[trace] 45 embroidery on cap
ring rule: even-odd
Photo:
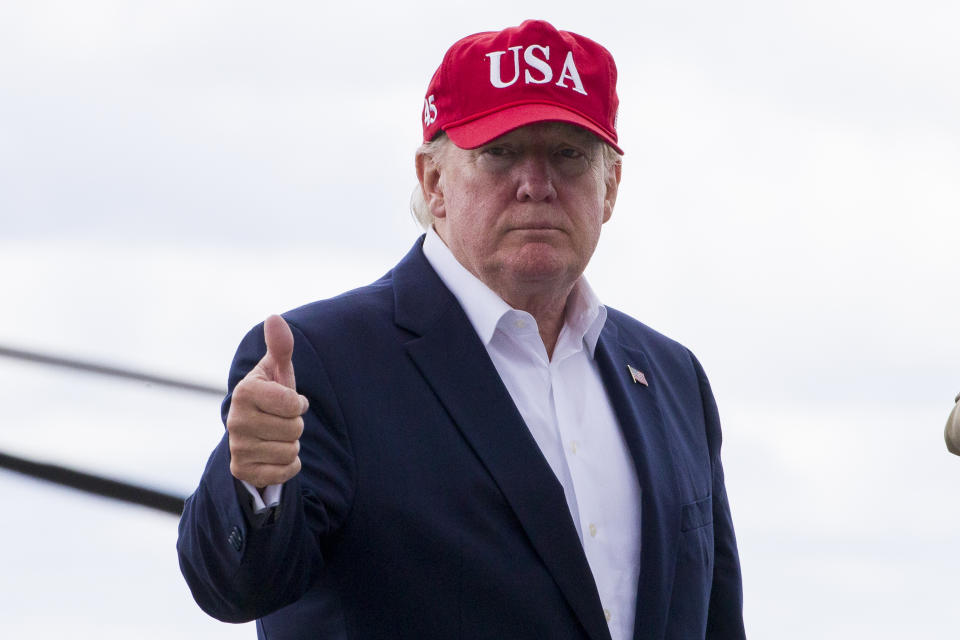
[[[435,95],[431,94],[424,101],[424,124],[428,126],[436,121],[438,112],[434,102]]]

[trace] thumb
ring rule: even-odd
[[[280,315],[271,315],[264,321],[264,335],[267,351],[261,363],[268,377],[274,381],[292,389],[296,388],[294,371],[292,360],[294,341],[293,335],[285,320]]]

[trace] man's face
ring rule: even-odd
[[[417,164],[428,205],[435,217],[435,228],[460,263],[509,303],[518,307],[532,296],[566,296],[586,266],[598,242],[601,226],[611,216],[620,176],[619,165],[604,167],[602,142],[584,129],[560,123],[545,123],[526,126],[502,136],[477,149],[463,150],[450,143],[436,166],[421,157]]]

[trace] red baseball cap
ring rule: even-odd
[[[618,105],[616,90],[617,70],[612,56],[603,46],[578,34],[558,30],[545,21],[527,20],[517,27],[511,27],[498,32],[484,32],[465,37],[451,46],[431,80],[425,96],[422,118],[424,142],[430,141],[442,131],[459,147],[466,149],[476,148],[519,127],[538,122],[566,122],[583,128],[593,133],[622,154],[617,142],[616,122]]]

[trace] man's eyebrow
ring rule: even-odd
[[[563,135],[563,141],[576,144],[585,148],[591,149],[598,148],[603,142],[593,134],[583,129],[562,123],[556,123],[558,126],[557,131]]]
[[[571,136],[570,142],[591,150],[597,149],[602,142],[587,132],[583,135]]]

